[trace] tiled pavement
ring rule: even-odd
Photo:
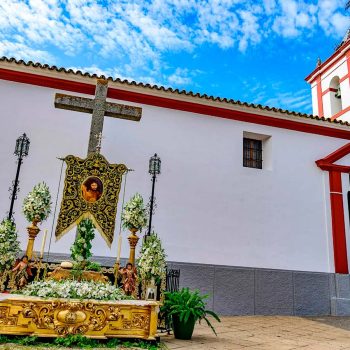
[[[199,349],[208,350],[244,350],[290,350],[294,349],[313,350],[327,350],[350,349],[350,318],[342,317],[330,317],[308,318],[285,316],[239,316],[235,317],[222,317],[222,323],[213,323],[218,334],[217,338],[203,322],[202,326],[197,324],[191,341],[183,341],[174,339],[173,336],[164,335],[160,338],[169,350],[195,350]]]

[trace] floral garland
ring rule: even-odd
[[[145,208],[142,196],[140,194],[136,193],[126,204],[121,217],[123,229],[133,229],[142,230],[142,228],[146,227],[147,223],[147,209]]]
[[[11,269],[13,266],[15,260],[18,256],[20,249],[15,223],[8,219],[4,219],[0,224],[0,270],[1,272],[7,269]]]
[[[48,186],[43,182],[36,185],[30,193],[24,198],[22,210],[28,222],[39,221],[41,222],[47,219],[51,211],[51,195]]]
[[[110,284],[91,281],[87,281],[65,280],[61,281],[49,280],[44,281],[39,281],[28,284],[24,289],[15,292],[29,296],[36,296],[46,298],[46,297],[57,298],[93,299],[98,300],[116,300],[131,299],[130,297],[125,295],[121,289]]]
[[[94,231],[95,227],[91,219],[87,219],[82,220],[78,226],[78,233],[75,241],[70,249],[72,258],[75,262],[78,268],[84,268],[88,267],[82,265],[88,265],[89,259],[92,255],[91,251],[92,245],[91,243],[95,236],[95,232]]]
[[[156,233],[152,232],[143,243],[137,263],[138,268],[138,272],[142,280],[150,281],[153,277],[157,283],[163,278],[166,272],[166,255],[161,242],[159,238]]]

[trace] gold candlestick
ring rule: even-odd
[[[47,235],[48,231],[49,230],[45,229],[44,234],[42,241],[42,243],[40,253],[40,258],[43,259],[44,252],[46,240]]]
[[[31,259],[33,254],[34,242],[36,237],[40,231],[40,230],[37,226],[37,225],[39,221],[34,220],[31,225],[32,226],[27,227],[27,229],[29,237],[26,251],[26,255],[27,255],[29,260]]]
[[[136,234],[137,230],[136,228],[132,228],[131,230],[130,228],[131,234],[128,238],[130,246],[129,263],[131,263],[134,267],[135,265],[135,249],[137,245],[139,238]]]

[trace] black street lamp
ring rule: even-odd
[[[10,220],[12,220],[13,212],[14,201],[17,199],[17,194],[19,190],[18,183],[19,185],[19,176],[20,170],[23,160],[24,157],[28,156],[30,141],[26,134],[25,133],[17,139],[14,153],[17,157],[17,168],[15,180],[13,181],[12,185],[13,186],[8,189],[11,193],[11,203],[8,218]]]
[[[161,159],[156,155],[158,154],[153,154],[155,155],[151,157],[149,161],[149,172],[152,176],[152,191],[150,201],[150,210],[149,225],[148,229],[147,236],[150,236],[151,232],[152,219],[154,203],[155,198],[154,197],[154,192],[155,186],[156,176],[160,174],[161,170]]]

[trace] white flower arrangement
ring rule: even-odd
[[[36,185],[30,193],[24,198],[22,210],[28,222],[39,221],[41,222],[47,219],[51,211],[51,195],[48,186],[43,182]]]
[[[140,194],[136,193],[126,204],[121,217],[123,229],[133,229],[142,230],[142,228],[146,227],[148,221],[147,218],[147,209],[145,208],[142,196]]]
[[[130,299],[130,296],[126,296],[124,292],[121,289],[110,284],[91,281],[87,281],[65,280],[63,281],[47,280],[45,281],[39,281],[28,284],[24,289],[15,292],[30,296],[36,296],[44,298],[60,298],[83,299],[106,300],[104,301],[111,300],[116,301],[126,299]]]
[[[4,219],[0,224],[0,272],[4,271],[4,270],[12,268],[16,258],[17,258],[20,251],[20,248],[17,235],[15,223],[8,219]]]
[[[161,242],[159,238],[156,233],[152,232],[143,243],[137,263],[138,272],[142,280],[150,281],[153,277],[157,282],[164,277],[166,272],[166,255]]]

